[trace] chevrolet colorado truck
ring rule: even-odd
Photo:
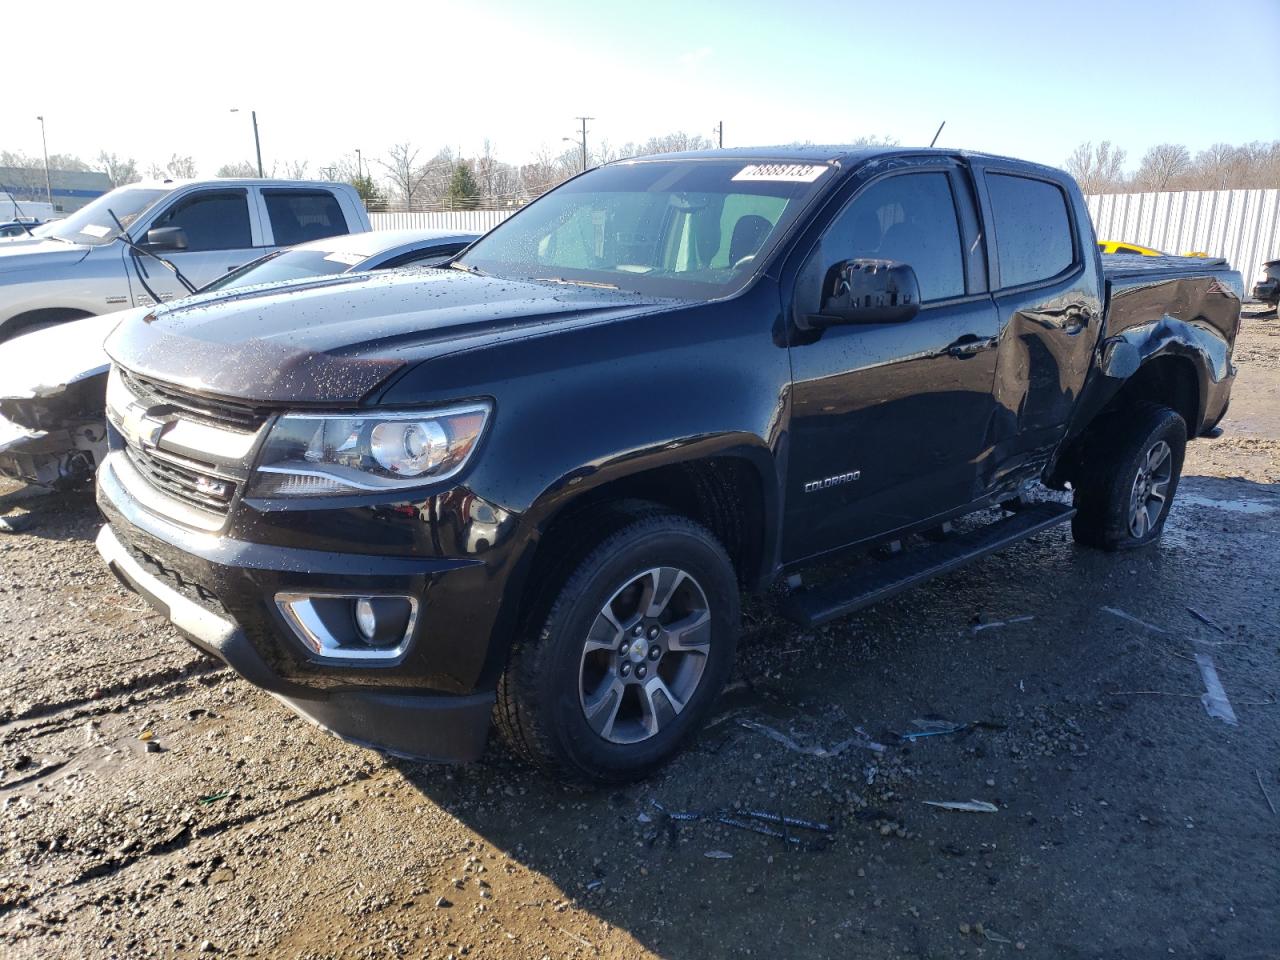
[[[44,225],[35,235],[0,243],[0,342],[32,329],[182,297],[278,247],[371,229],[367,214],[354,188],[347,184],[281,180],[219,180],[144,182],[117,188],[58,221]],[[177,268],[176,274],[155,257],[161,257]]]
[[[124,324],[109,338],[109,453],[98,473],[99,551],[114,572],[201,648],[334,734],[393,753],[440,761],[477,758],[493,722],[519,754],[556,776],[605,782],[642,776],[670,757],[706,717],[735,660],[740,592],[800,583],[781,604],[802,625],[828,621],[1064,521],[1080,543],[1111,550],[1148,546],[1159,537],[1175,494],[1187,441],[1213,430],[1227,409],[1243,281],[1221,261],[1099,255],[1081,191],[1062,171],[1000,157],[944,150],[807,148],[699,152],[621,161],[582,174],[523,208],[434,275],[335,277],[284,292],[240,291]],[[803,567],[893,544],[834,579],[804,589]]]

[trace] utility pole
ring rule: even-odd
[[[44,117],[41,115],[36,118],[41,122],[42,136],[42,143],[46,181],[47,201],[50,207],[53,206],[50,171],[49,166],[47,147],[47,142]]]
[[[265,178],[262,160],[258,127],[256,116],[256,110],[251,110],[251,116],[254,134],[258,172],[259,178]],[[231,108],[230,112],[234,113],[239,112],[239,108]]]
[[[594,117],[577,117],[581,122],[581,140],[582,162],[582,171],[586,172],[588,163],[587,144],[587,121],[595,119]]]
[[[357,159],[357,165],[358,173],[357,178],[363,180],[362,163],[362,154],[360,148],[355,148],[355,152]]]
[[[723,119],[717,123],[717,124],[714,130],[717,135],[719,149],[723,149]]]

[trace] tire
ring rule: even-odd
[[[516,753],[554,778],[586,782],[623,782],[643,778],[670,759],[701,724],[729,676],[735,658],[739,621],[739,594],[733,567],[723,547],[705,528],[684,517],[652,509],[610,524],[565,578],[550,585],[550,605],[517,638],[498,688],[495,724]]]
[[[1181,416],[1169,408],[1152,402],[1101,420],[1094,428],[1099,438],[1089,446],[1077,476],[1073,478],[1075,514],[1072,523],[1073,539],[1084,545],[1111,551],[1143,547],[1159,539],[1178,487],[1185,451],[1188,429]],[[1146,506],[1138,510],[1139,499]]]

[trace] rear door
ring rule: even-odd
[[[920,283],[922,308],[913,319],[900,323],[833,326],[809,342],[797,341],[791,348],[793,375],[792,436],[787,485],[784,560],[788,562],[893,531],[966,504],[974,498],[991,422],[997,318],[987,287],[985,256],[970,179],[959,163],[933,157],[899,163],[896,170],[860,186],[828,226],[799,276],[822,276],[838,261],[857,258],[891,259],[911,264]]]
[[[255,249],[248,191],[245,187],[193,191],[175,198],[146,225],[147,230],[164,227],[179,227],[187,237],[187,249],[179,251],[160,251],[159,255],[174,264],[195,287],[201,287],[261,255],[262,251]],[[147,306],[153,303],[148,287],[166,301],[187,296],[188,292],[168,269],[151,258],[130,253],[132,280],[137,281],[139,274],[147,286],[134,282],[135,306]],[[138,241],[145,242],[145,234]]]
[[[334,236],[347,234],[351,231],[337,199],[330,191],[317,189],[283,188],[263,188],[261,192],[269,234],[267,243],[277,247],[289,246]]]
[[[993,161],[975,164],[976,180],[989,237],[991,283],[1001,330],[995,392],[999,415],[991,484],[1015,469],[1033,475],[1061,437],[1087,373],[1103,317],[1096,249],[1083,243],[1080,218],[1087,216],[1077,195],[1062,179],[1026,166]]]

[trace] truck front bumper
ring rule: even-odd
[[[409,657],[426,653],[422,636],[431,632],[437,644],[446,638],[448,625],[431,616],[431,590],[423,588],[461,570],[447,561],[425,560],[427,572],[406,576],[401,565],[362,557],[361,576],[341,575],[355,589],[378,583],[425,595],[424,612],[405,662],[384,667],[314,662],[274,611],[274,598],[280,590],[302,591],[331,584],[335,572],[298,561],[302,551],[239,542],[184,530],[142,510],[122,488],[109,460],[99,474],[99,504],[108,520],[97,537],[97,550],[117,578],[165,616],[200,650],[224,662],[245,679],[276,697],[301,715],[343,739],[399,756],[428,761],[464,762],[477,759],[484,750],[495,693],[490,689],[450,692],[428,688]],[[332,565],[352,558],[330,557]]]
[[[172,622],[198,649],[224,662],[245,679],[268,692],[306,718],[344,740],[412,759],[464,762],[477,759],[483,753],[494,697],[492,692],[458,696],[367,690],[320,691],[293,683],[276,675],[252,646],[241,626],[197,604],[141,565],[116,536],[110,525],[104,525],[95,541],[100,554],[120,583],[137,593]]]

